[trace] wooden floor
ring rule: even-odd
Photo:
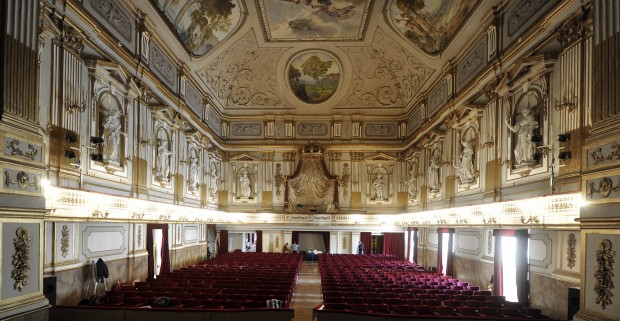
[[[295,316],[292,321],[312,321],[312,309],[323,302],[322,296],[320,278],[319,267],[318,262],[303,261],[295,290],[291,301],[289,305],[290,308],[295,310]]]

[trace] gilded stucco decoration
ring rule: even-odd
[[[27,144],[28,151],[23,151],[20,147],[20,141],[15,139],[10,139],[12,140],[7,141],[7,146],[10,151],[9,154],[12,156],[19,156],[27,159],[34,160],[37,155],[38,155],[40,147],[36,146],[36,147],[32,144]]]
[[[612,178],[608,177],[604,177],[599,180],[598,188],[596,188],[594,182],[589,182],[589,191],[588,193],[590,197],[588,198],[593,198],[594,194],[598,194],[604,198],[606,198],[610,196],[612,192],[618,192],[620,189],[620,183],[614,186]]]
[[[576,262],[576,245],[577,241],[574,233],[570,233],[568,236],[567,245],[567,266],[571,269],[575,266]]]
[[[620,143],[613,143],[603,146],[605,147],[599,147],[588,151],[589,156],[593,165],[598,165],[610,161],[620,160]]]
[[[349,188],[348,190],[350,178],[350,170],[348,162],[343,164],[342,174],[339,179],[340,187],[342,187],[343,191],[342,190],[343,199],[347,199],[349,194]]]
[[[249,106],[256,107],[291,107],[283,102],[280,96],[276,78],[277,61],[286,48],[259,48],[253,31],[250,31],[225,51],[220,54],[205,68],[199,71],[199,75],[211,89],[224,108],[229,108]],[[261,64],[255,64],[258,60]]]
[[[607,305],[613,304],[611,298],[614,294],[610,290],[614,288],[613,277],[613,269],[614,257],[616,253],[612,248],[611,240],[608,239],[604,239],[599,242],[596,254],[596,260],[597,264],[595,268],[594,277],[596,281],[594,288],[596,295],[596,304],[600,305],[602,309],[605,309]]]
[[[137,237],[136,235],[137,241],[137,246],[138,248],[142,248],[142,225],[138,225],[137,228]]]
[[[12,257],[12,263],[13,269],[11,273],[11,277],[14,281],[14,289],[21,292],[28,283],[29,272],[30,268],[30,241],[33,240],[29,237],[28,232],[25,228],[19,227],[16,231],[16,236],[13,241],[15,252]]]
[[[432,73],[432,69],[424,65],[411,53],[388,37],[383,31],[377,29],[370,47],[341,47],[349,56],[350,61],[364,61],[364,64],[354,64],[351,87],[339,107],[365,107],[372,106],[401,107],[407,105],[417,94],[419,90]]]
[[[470,13],[479,1],[477,0],[468,0],[454,1],[450,0],[430,1],[391,0],[389,10],[390,20],[396,29],[402,33],[412,42],[421,49],[430,54],[436,54],[442,51],[468,17]]]
[[[115,1],[111,0],[91,0],[90,5],[94,8],[98,15],[104,19],[113,26],[114,29],[128,41],[131,41],[132,30],[132,26],[131,21],[129,17],[121,7]]]
[[[34,187],[34,191],[38,191],[40,186],[39,177],[35,175],[31,182],[30,177],[26,172],[21,171],[16,174],[14,179],[11,178],[11,171],[6,170],[4,174],[5,177],[4,182],[5,187],[9,187],[12,185],[16,185],[21,190],[26,190],[30,187]]]
[[[69,250],[69,229],[67,225],[62,225],[61,234],[61,254],[63,257],[67,257]]]
[[[276,163],[275,180],[275,194],[277,199],[279,200],[281,196],[281,187],[285,181],[285,177],[286,176],[282,175],[282,167],[280,163]]]
[[[492,231],[488,231],[487,238],[487,255],[489,255],[489,256],[493,254],[493,233]]]

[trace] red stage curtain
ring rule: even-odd
[[[325,246],[325,253],[329,253],[330,251],[330,232],[322,232],[322,235]]]
[[[148,277],[153,277],[155,272],[154,271],[154,259],[153,246],[154,242],[152,233],[154,229],[162,229],[162,248],[161,253],[162,263],[160,269],[160,273],[166,272],[170,272],[170,257],[168,241],[168,224],[147,224],[147,238],[146,242],[148,257]]]
[[[383,245],[383,254],[395,255],[397,259],[402,260],[404,259],[404,233],[383,233],[384,238]]]
[[[221,230],[220,233],[220,241],[219,239],[220,244],[218,250],[218,255],[220,255],[228,253],[228,231],[226,230]]]
[[[297,231],[292,231],[292,242],[295,243],[299,244],[299,233],[301,232]]]
[[[365,254],[367,254],[371,253],[371,245],[372,237],[371,232],[361,232],[360,235],[360,240],[364,246]]]
[[[262,232],[261,230],[257,230],[256,233],[256,251],[257,253],[261,253],[263,251],[262,248],[262,242],[263,244],[262,237]]]

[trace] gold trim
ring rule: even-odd
[[[613,277],[613,269],[614,257],[616,252],[611,249],[612,245],[610,239],[605,239],[600,241],[599,241],[597,253],[597,265],[595,268],[594,276],[596,280],[594,290],[597,294],[596,303],[600,305],[602,309],[605,309],[607,305],[613,304],[611,298],[614,294],[610,290],[614,288]]]
[[[570,233],[568,236],[567,245],[568,243],[567,252],[567,266],[571,269],[575,266],[576,260],[576,243],[577,241],[574,233]]]
[[[12,263],[13,269],[11,273],[11,277],[15,282],[13,288],[21,292],[28,282],[30,266],[29,262],[30,258],[30,241],[33,239],[28,235],[28,231],[24,227],[19,227],[16,231],[16,236],[13,241],[15,252],[12,256]]]

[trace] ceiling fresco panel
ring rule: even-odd
[[[394,27],[398,30],[415,45],[427,53],[432,54],[436,54],[440,53],[463,24],[472,11],[480,1],[476,0],[392,0],[389,9],[389,19]]]
[[[258,0],[262,23],[267,41],[293,41],[340,40],[359,40],[363,39],[367,19],[372,1],[366,0]]]
[[[240,4],[238,0],[195,0],[191,1],[171,0],[150,0],[156,9],[160,12],[186,49],[192,54],[198,56],[204,55],[221,42],[239,26],[241,14]]]

